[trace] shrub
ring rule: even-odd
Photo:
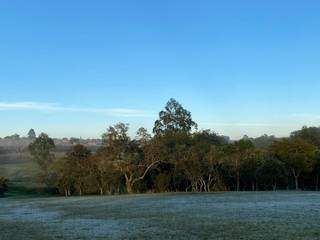
[[[155,180],[155,184],[157,191],[162,192],[164,192],[169,191],[171,178],[169,175],[162,173],[158,175]]]
[[[3,196],[6,191],[7,193],[8,189],[8,180],[6,178],[0,177],[0,196]]]

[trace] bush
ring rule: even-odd
[[[164,192],[169,191],[171,178],[169,175],[162,173],[158,175],[155,180],[155,184],[157,191],[162,192]]]
[[[8,189],[8,180],[2,177],[0,177],[0,196],[3,196],[6,191],[7,193]]]

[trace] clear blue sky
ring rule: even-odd
[[[17,132],[23,136],[32,126],[37,132],[44,131],[55,137],[70,136],[99,137],[108,125],[121,121],[131,124],[132,132],[141,124],[151,129],[158,113],[170,97],[175,98],[191,111],[200,128],[210,128],[219,133],[238,138],[245,134],[258,136],[264,133],[284,136],[303,125],[319,125],[320,119],[320,1],[273,0],[267,1],[211,1],[166,0],[158,1],[81,1],[77,0],[33,1],[1,0],[0,5],[0,80],[1,84],[0,105],[0,137]]]

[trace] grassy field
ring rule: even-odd
[[[92,197],[77,197],[67,198],[59,197],[37,198],[6,198],[0,199],[0,239],[152,239],[291,239],[320,239],[320,193],[312,192],[240,192],[242,193],[176,194],[124,195],[120,196]]]
[[[34,192],[37,188],[43,187],[39,184],[38,177],[41,173],[39,168],[35,162],[31,160],[31,157],[27,154],[23,154],[20,156],[14,153],[8,154],[0,154],[0,176],[4,177],[10,180],[9,183],[9,188],[11,193],[20,192]]]

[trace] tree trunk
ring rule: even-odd
[[[295,179],[295,186],[296,190],[299,190],[298,178],[299,177],[295,175],[294,177]]]
[[[273,185],[273,191],[276,191],[277,186],[275,182]]]
[[[100,195],[103,195],[104,194],[103,189],[101,186],[100,191]]]
[[[295,190],[299,190],[299,183],[298,179],[300,174],[300,172],[295,170],[293,167],[291,170],[295,180]]]
[[[236,175],[237,173],[237,182],[236,191],[239,191],[240,189],[240,174],[238,170],[237,171]]]
[[[128,194],[134,193],[133,192],[133,185],[131,181],[126,181],[126,189]]]

